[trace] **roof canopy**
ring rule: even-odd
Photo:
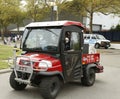
[[[26,27],[44,27],[57,26],[63,26],[76,25],[80,27],[84,28],[84,25],[82,23],[74,21],[70,21],[64,20],[66,21],[54,21],[40,22],[33,22],[27,25]]]

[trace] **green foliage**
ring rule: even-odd
[[[0,30],[1,28],[2,39],[4,39],[4,35],[3,37],[4,33],[4,31],[7,31],[5,30],[8,25],[15,22],[14,20],[16,19],[17,11],[21,10],[20,9],[20,0],[0,0]],[[18,17],[17,20],[19,20]]]
[[[27,12],[27,17],[31,19],[33,20],[31,21],[39,21],[43,20],[48,16],[50,11],[49,7],[46,6],[45,2],[42,1],[44,0],[26,0],[27,2],[26,8]]]
[[[115,27],[111,27],[111,30],[119,30],[120,32],[120,24],[119,24]]]
[[[83,16],[86,17],[90,18],[90,23],[89,23],[91,31],[92,31],[92,26],[93,14],[96,12],[100,12],[106,14],[112,13],[119,14],[120,14],[120,0],[71,0],[73,1],[62,0],[62,3],[61,0],[26,0],[26,7],[25,5],[23,9],[20,3],[21,0],[0,0],[0,23],[1,33],[3,34],[4,30],[5,32],[5,27],[12,23],[16,24],[18,28],[21,24],[23,24],[23,19],[28,19],[28,18],[32,20],[33,21],[37,21],[50,20],[51,18],[51,6],[50,1],[54,1],[54,5],[55,3],[58,7],[58,12],[54,11],[54,16],[58,16],[59,18],[59,20],[79,20],[81,21]],[[57,17],[56,18],[57,20]],[[19,32],[19,29],[18,30]]]
[[[115,29],[118,30],[120,30],[120,25],[117,25]]]
[[[81,6],[79,5],[78,4],[79,1],[74,1],[74,0],[70,2],[66,2],[60,3],[56,6],[58,6],[59,20],[73,20],[82,21],[81,17],[83,13],[82,12]]]
[[[7,26],[12,22],[10,21],[14,19],[14,17],[15,13],[16,15],[16,10],[19,9],[19,0],[4,0],[6,1],[1,0],[0,3],[0,13],[1,11],[0,16],[0,25]]]
[[[95,12],[100,12],[104,14],[107,14],[112,13],[116,11],[119,11],[120,13],[120,6],[119,8],[120,4],[120,0],[73,0],[73,1],[78,3],[75,5],[78,5],[81,7],[76,7],[82,11],[82,15],[84,12],[84,16],[86,13],[86,18],[87,16],[90,20],[89,27],[90,25],[90,31],[92,34],[92,29],[93,15]]]

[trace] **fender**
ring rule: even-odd
[[[96,64],[88,64],[85,69],[86,69],[86,73],[88,73],[89,69],[92,68],[96,68]]]
[[[36,75],[40,75],[48,77],[47,76],[49,77],[50,76],[57,76],[61,78],[59,79],[63,79],[61,80],[65,81],[64,77],[62,73],[58,71],[54,71],[50,72],[37,72]]]

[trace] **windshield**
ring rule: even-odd
[[[32,29],[26,29],[23,36],[22,43],[22,47],[24,51],[30,50],[39,51],[58,51],[58,45],[61,29],[59,28],[36,28]]]
[[[101,35],[97,35],[97,39],[105,40],[105,37]]]

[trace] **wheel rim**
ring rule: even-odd
[[[99,48],[99,44],[95,44],[95,48]]]

